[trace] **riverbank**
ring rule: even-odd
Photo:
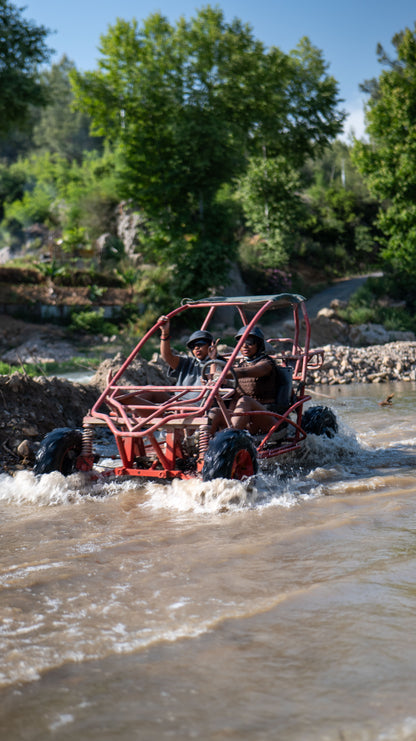
[[[112,360],[105,360],[88,384],[73,383],[64,379],[39,377],[31,378],[21,373],[15,373],[10,376],[0,376],[0,472],[12,473],[17,469],[33,467],[34,457],[39,443],[48,432],[57,427],[80,427],[84,416],[95,402],[100,392],[105,386],[109,370],[119,370],[121,359],[119,354]],[[361,348],[333,345],[325,345],[324,364],[320,370],[311,370],[308,375],[309,388],[319,385],[341,385],[353,383],[381,384],[394,381],[416,381],[416,341],[410,342],[395,342]],[[149,362],[137,358],[129,374],[129,383],[162,383],[164,370],[160,361]],[[385,397],[380,388],[380,401]]]
[[[390,381],[416,381],[416,341],[399,341],[385,344],[357,348],[349,346],[328,345],[324,346],[324,363],[322,368],[316,371],[310,371],[308,378],[308,384],[323,384],[336,385],[352,383],[382,383]]]

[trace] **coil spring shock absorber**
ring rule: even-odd
[[[93,467],[94,460],[93,451],[93,440],[94,434],[92,426],[86,424],[83,429],[82,438],[82,445],[81,452],[77,460],[76,466],[78,470],[85,471],[90,471]]]
[[[199,432],[198,452],[199,462],[203,461],[206,450],[207,451],[211,437],[208,426],[203,426]]]

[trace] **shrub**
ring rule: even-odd
[[[394,288],[391,276],[383,276],[381,277],[370,277],[364,285],[352,296],[346,309],[339,311],[340,316],[351,324],[375,323],[381,324],[391,331],[411,331],[416,333],[416,316],[414,312],[404,300],[395,301]]]
[[[117,326],[104,318],[104,310],[102,309],[96,311],[90,310],[81,311],[77,312],[75,311],[71,314],[70,329],[75,332],[80,332],[86,334],[96,334],[111,335],[117,333]]]

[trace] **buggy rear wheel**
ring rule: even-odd
[[[34,474],[43,474],[57,471],[66,476],[70,475],[76,471],[76,461],[82,450],[82,431],[77,429],[67,428],[56,428],[46,435],[41,444],[37,453],[34,468]]]
[[[307,434],[325,435],[328,437],[333,437],[338,431],[338,425],[335,414],[330,408],[323,406],[315,406],[306,410],[302,417],[302,426]]]
[[[202,477],[204,481],[210,481],[217,478],[242,479],[256,474],[258,469],[257,456],[257,452],[254,443],[249,435],[246,431],[229,428],[219,433],[210,441],[208,449],[205,455]]]

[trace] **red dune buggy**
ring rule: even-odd
[[[97,457],[94,452],[94,430],[97,425],[105,425],[112,434],[117,446],[120,464],[110,470],[113,475],[159,479],[186,479],[201,475],[205,482],[217,478],[240,479],[254,475],[263,461],[270,462],[280,455],[296,450],[310,433],[332,436],[337,430],[336,417],[330,409],[321,406],[311,407],[304,411],[304,404],[312,399],[305,391],[308,369],[321,368],[323,361],[323,349],[310,349],[310,325],[303,296],[284,293],[277,295],[209,298],[198,300],[187,299],[167,315],[170,320],[186,312],[194,312],[203,330],[214,328],[219,310],[232,309],[235,315],[234,326],[245,327],[233,350],[214,361],[210,360],[203,366],[200,385],[190,387],[174,385],[134,386],[123,381],[123,374],[145,345],[161,326],[160,319],[143,337],[115,375],[108,379],[108,385],[83,421],[83,429],[58,428],[52,431],[44,439],[39,448],[34,469],[37,475],[57,470],[66,475],[79,471],[93,472]],[[293,315],[293,337],[268,337],[267,352],[276,360],[278,380],[276,391],[276,412],[269,412],[274,421],[266,434],[253,436],[244,430],[231,428],[228,405],[238,382],[232,367],[248,334],[264,318],[265,336],[268,326],[284,318],[289,309]],[[222,414],[222,428],[211,440],[205,431],[210,411]],[[148,391],[167,391],[168,400],[158,405],[145,400]],[[272,311],[271,322],[264,315]],[[304,340],[300,345],[301,323]],[[190,321],[189,325],[195,327],[197,323]]]

